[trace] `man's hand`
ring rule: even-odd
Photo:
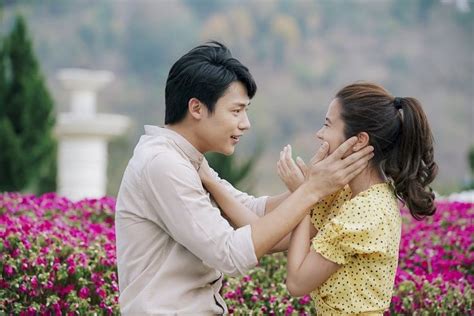
[[[297,159],[297,164],[292,158],[292,150],[291,145],[286,145],[280,153],[280,158],[277,164],[277,172],[280,178],[284,183],[290,192],[294,192],[305,180],[305,175],[301,168],[305,169],[306,166],[301,158]]]
[[[358,174],[367,167],[369,161],[373,156],[374,147],[368,146],[344,158],[344,155],[352,148],[358,139],[355,137],[351,137],[338,147],[333,153],[328,156],[329,145],[325,142],[322,145],[311,161],[306,170],[302,170],[307,174],[308,178],[306,182],[310,192],[317,192],[320,198],[328,195],[340,189],[351,181]]]

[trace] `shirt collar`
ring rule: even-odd
[[[153,136],[163,136],[173,141],[185,154],[190,160],[196,169],[198,170],[202,162],[204,156],[187,140],[183,136],[176,132],[170,129],[160,127],[151,125],[145,125],[144,127],[146,135]]]

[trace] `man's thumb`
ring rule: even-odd
[[[326,142],[324,142],[320,147],[316,153],[310,161],[311,165],[313,165],[324,159],[327,156],[329,148],[329,144]]]

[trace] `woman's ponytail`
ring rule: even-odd
[[[419,102],[413,98],[404,98],[394,97],[382,87],[376,84],[364,82],[344,86],[336,95],[341,105],[341,116],[345,126],[344,132],[346,138],[357,135],[362,132],[367,132],[370,138],[369,142],[374,148],[374,157],[371,162],[375,166],[380,166],[386,176],[392,179],[397,196],[407,205],[413,217],[419,220],[427,216],[433,215],[436,209],[434,202],[434,195],[429,185],[435,178],[438,168],[434,161],[433,138],[427,119]]]
[[[436,209],[434,202],[434,194],[428,185],[433,181],[437,173],[438,167],[434,160],[433,141],[433,137],[426,117],[419,102],[414,98],[393,98],[393,105],[398,114],[401,124],[400,131],[391,155],[387,156],[383,164],[383,168],[385,172],[393,181],[397,195],[406,203],[413,217],[419,220],[427,216],[433,215]]]

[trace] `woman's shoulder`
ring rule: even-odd
[[[314,226],[319,230],[327,221],[331,219],[339,213],[340,209],[345,202],[350,200],[351,196],[351,192],[350,188],[347,184],[345,187],[338,191],[325,197],[320,201],[313,206],[310,213],[311,219]]]
[[[342,221],[357,222],[371,222],[379,220],[384,221],[386,216],[398,215],[399,214],[397,200],[395,194],[390,184],[386,183],[379,183],[372,186],[351,199],[343,203],[338,219]]]

